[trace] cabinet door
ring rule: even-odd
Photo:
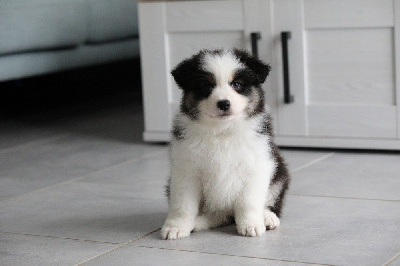
[[[236,0],[232,1],[181,1],[140,3],[141,50],[143,77],[145,112],[145,126],[147,132],[169,131],[172,117],[180,102],[181,92],[177,87],[170,74],[171,69],[184,59],[198,52],[202,49],[235,48],[251,50],[251,33],[258,31],[261,35],[261,39],[257,41],[259,54],[262,59],[268,61],[272,47],[272,28],[268,15],[271,11],[272,1],[260,0]]]
[[[398,91],[399,71],[395,66],[399,59],[399,16],[399,2],[395,0],[278,0],[274,2],[275,35],[278,43],[280,43],[280,32],[291,31],[291,37],[288,41],[289,82],[291,93],[294,97],[294,102],[285,104],[283,100],[283,71],[279,70],[278,79],[280,91],[278,108],[279,116],[279,136],[304,136],[353,138],[381,138],[392,139],[400,137],[400,131],[397,126],[400,113],[398,103],[400,99]],[[278,53],[279,68],[282,69],[281,53]],[[284,50],[278,45],[278,51]]]

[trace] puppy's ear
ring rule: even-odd
[[[171,72],[172,76],[173,76],[175,81],[179,87],[183,90],[189,90],[192,86],[193,83],[195,79],[196,74],[198,71],[200,67],[200,53],[195,55],[190,58],[183,61],[176,66]]]
[[[255,74],[259,83],[261,84],[264,83],[270,71],[271,67],[260,60],[254,57],[246,51],[237,49],[235,49],[233,53],[237,56],[241,63],[242,63],[252,70]]]

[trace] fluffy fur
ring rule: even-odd
[[[169,214],[161,231],[162,239],[177,239],[188,236],[193,231],[205,230],[234,222],[236,223],[238,234],[246,236],[258,236],[263,234],[266,229],[273,229],[279,226],[283,200],[289,185],[289,175],[283,159],[273,141],[271,118],[265,109],[264,94],[261,85],[269,74],[270,67],[242,50],[204,50],[180,63],[172,72],[174,79],[183,92],[180,111],[176,116],[172,132],[173,138],[171,145],[171,174],[167,188],[167,194],[169,198]]]

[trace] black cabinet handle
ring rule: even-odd
[[[290,94],[289,68],[288,47],[288,41],[291,37],[291,32],[281,32],[282,55],[283,63],[283,75],[284,95],[284,103],[289,104],[293,102],[294,102],[294,96]]]
[[[257,58],[258,58],[258,40],[261,39],[261,33],[259,32],[252,32],[251,35],[251,41],[252,55]]]

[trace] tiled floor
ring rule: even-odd
[[[0,265],[174,265],[286,265],[309,264],[358,265],[400,265],[400,153],[335,151],[329,150],[283,150],[293,176],[291,189],[287,200],[281,227],[256,238],[240,237],[236,233],[233,225],[205,232],[194,233],[188,238],[177,241],[161,241],[159,231],[167,212],[167,204],[163,190],[169,170],[167,146],[162,144],[146,144],[141,141],[143,119],[140,105],[127,104],[117,107],[101,109],[91,112],[65,116],[60,120],[42,118],[39,122],[31,123],[30,117],[16,121],[2,121],[0,135]]]

